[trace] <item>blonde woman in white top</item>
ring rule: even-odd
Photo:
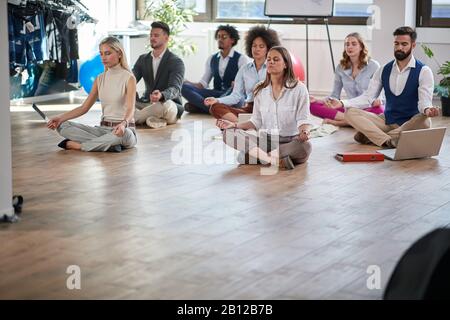
[[[94,151],[108,151],[119,152],[124,148],[134,147],[137,141],[134,120],[136,88],[136,80],[129,68],[123,48],[119,40],[113,37],[107,37],[101,41],[99,48],[102,61],[106,70],[97,77],[87,98],[81,106],[65,113],[51,118],[47,125],[51,129],[56,129],[60,135],[65,138],[58,146],[64,149],[71,150]],[[89,111],[98,98],[102,106],[102,118],[99,126],[93,127],[74,122],[67,121],[81,116]]]
[[[308,92],[304,84],[298,81],[293,71],[291,58],[289,52],[283,47],[277,46],[270,49],[267,56],[267,75],[265,81],[260,83],[255,87],[254,100],[254,107],[251,120],[238,124],[223,119],[217,121],[217,127],[224,129],[223,136],[226,144],[240,151],[250,158],[257,159],[265,165],[277,160],[280,166],[289,169],[293,169],[295,164],[305,163],[311,152],[311,145],[309,141],[311,124],[310,117]],[[255,130],[259,132],[258,137],[252,134],[247,133],[246,130]]]

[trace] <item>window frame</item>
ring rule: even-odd
[[[200,13],[195,16],[194,17],[194,22],[210,22],[212,18],[212,4],[210,0],[205,0],[205,13]]]
[[[450,18],[432,18],[432,0],[417,0],[416,5],[417,3],[416,22],[417,27],[445,28],[450,28]]]

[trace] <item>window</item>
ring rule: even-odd
[[[187,7],[194,7],[199,14],[195,17],[195,21],[207,21],[230,22],[236,22],[236,20],[240,20],[244,22],[265,22],[269,20],[264,14],[264,10],[265,0],[180,0],[178,1]],[[334,0],[334,17],[330,18],[329,22],[333,24],[366,24],[370,14],[368,11],[369,6],[373,4],[373,0]],[[286,18],[276,18],[277,22],[286,23],[292,22],[292,19]],[[137,0],[137,7],[142,9],[144,0]],[[296,0],[292,0],[294,4]],[[314,24],[314,21],[309,22]]]
[[[264,6],[265,0],[218,0],[216,2],[216,13],[215,18],[220,19],[267,19],[264,15]]]
[[[358,17],[369,17],[368,7],[373,4],[373,0],[335,0],[334,16]]]
[[[206,0],[179,0],[179,2],[188,8],[191,8],[199,14],[195,17],[195,21],[208,21],[210,18],[210,1]]]
[[[216,10],[215,19],[222,20],[220,19],[234,20],[238,19],[251,20],[267,20],[267,18],[264,14],[264,8],[265,0],[214,0]],[[363,17],[367,19],[369,15],[368,8],[373,2],[373,0],[334,0],[334,15],[337,19],[344,17],[355,17],[359,18]],[[334,18],[330,18],[330,23],[333,20],[338,21]]]
[[[432,15],[431,13],[432,18],[450,18],[450,0],[433,0],[432,3]]]
[[[417,0],[417,26],[424,27],[450,27],[450,0]]]
[[[211,16],[210,11],[211,13],[210,4],[210,0],[178,0],[177,2],[184,6],[186,8],[192,8],[199,14],[195,17],[195,21],[209,21]],[[136,0],[136,9],[137,7],[136,15],[136,19],[145,19],[145,10],[150,2],[156,2],[164,0]]]

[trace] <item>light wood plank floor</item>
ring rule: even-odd
[[[122,153],[85,153],[61,150],[55,145],[62,139],[46,129],[37,114],[28,107],[13,107],[12,116],[14,193],[24,195],[25,201],[20,223],[0,225],[0,298],[41,299],[79,298],[150,299],[380,299],[391,272],[404,251],[419,237],[433,229],[450,224],[450,129],[438,158],[411,161],[343,164],[332,158],[336,152],[376,150],[370,146],[360,146],[352,141],[353,130],[345,128],[328,137],[312,139],[313,152],[307,164],[271,176],[261,175],[259,166],[239,166],[235,163],[217,164],[175,164],[171,159],[172,151],[180,148],[180,141],[170,138],[180,134],[191,134],[192,160],[198,160],[202,154],[232,156],[236,153],[211,137],[219,134],[211,117],[186,114],[177,125],[158,130],[138,129],[138,147]],[[370,290],[366,287],[367,269],[371,264],[381,267],[382,290]],[[78,265],[81,269],[81,290],[67,290],[68,265]],[[101,114],[97,107],[81,120],[85,123],[95,124]],[[204,149],[199,148],[194,132],[197,128],[205,136]],[[437,118],[433,125],[450,127],[450,118]],[[59,106],[42,106],[51,110]]]

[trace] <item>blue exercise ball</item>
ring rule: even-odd
[[[91,58],[91,59],[86,61],[80,66],[79,77],[80,83],[86,92],[89,94],[92,88],[94,82],[96,78],[100,73],[104,72],[104,67],[101,61],[100,53]]]

